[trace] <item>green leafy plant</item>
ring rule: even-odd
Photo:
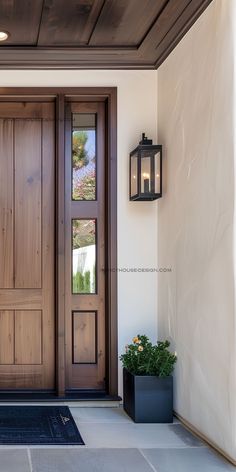
[[[138,335],[133,338],[133,343],[126,346],[125,350],[126,352],[120,356],[124,368],[125,368],[134,375],[154,375],[160,377],[170,376],[174,369],[174,365],[177,359],[176,355],[170,352],[169,349],[170,344],[167,340],[163,342],[159,341],[154,346],[146,335]]]

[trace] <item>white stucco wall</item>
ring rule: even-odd
[[[0,71],[0,87],[11,86],[116,86],[118,90],[118,266],[121,268],[157,266],[157,211],[155,202],[147,203],[129,202],[128,169],[128,154],[137,144],[143,131],[155,140],[157,131],[157,75],[156,71],[78,71],[73,70],[69,71]],[[124,345],[138,332],[147,333],[155,341],[157,322],[156,316],[157,308],[157,275],[153,273],[126,273],[120,272],[118,276],[118,314],[119,336],[119,353],[123,350]],[[120,394],[122,394],[121,382],[120,383]],[[119,377],[121,381],[121,368]]]
[[[159,139],[164,145],[164,173],[166,182],[163,196],[158,209],[159,266],[172,266],[172,273],[159,276],[158,290],[159,296],[159,320],[158,331],[160,337],[169,337],[178,356],[175,378],[175,411],[236,461],[236,389],[235,385],[236,361],[235,351],[236,337],[235,327],[234,254],[234,129],[233,108],[234,88],[233,13],[236,0],[214,0],[158,71],[158,126]]]

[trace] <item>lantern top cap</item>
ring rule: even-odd
[[[142,138],[140,142],[139,141],[139,145],[152,145],[152,141],[150,138],[149,140],[147,136],[145,136],[145,133],[142,133]]]

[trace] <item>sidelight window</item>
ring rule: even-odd
[[[92,201],[96,200],[96,113],[73,113],[72,118],[72,173],[73,171],[72,180],[72,199],[78,201]]]
[[[96,293],[96,220],[92,219],[72,219],[72,250],[73,292],[75,294],[92,294]]]

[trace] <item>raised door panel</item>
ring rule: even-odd
[[[13,213],[14,201],[13,178],[13,120],[7,119],[0,119],[0,249],[0,288],[10,288],[14,287],[13,268]]]
[[[14,311],[0,311],[0,364],[14,364]]]
[[[15,125],[15,288],[41,288],[41,209],[41,187],[42,183],[41,174],[41,120],[16,120]]]
[[[42,364],[42,312],[38,310],[39,311],[15,311],[15,364],[21,365],[28,364]]]
[[[95,364],[97,360],[97,347],[96,312],[73,312],[73,363]]]

